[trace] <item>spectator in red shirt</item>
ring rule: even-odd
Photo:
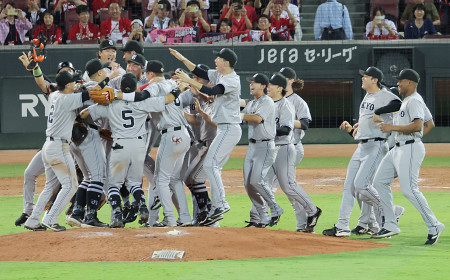
[[[279,35],[279,41],[286,41],[290,40],[290,30],[294,30],[298,22],[289,10],[288,7],[288,2],[284,2],[284,4],[275,4],[275,0],[271,0],[268,5],[264,13],[265,15],[269,15],[270,11],[272,11],[271,22],[271,26],[270,31],[272,35]],[[283,11],[287,11],[289,18],[282,18],[280,17]],[[272,40],[275,41],[276,36],[272,36]]]
[[[128,37],[131,31],[131,21],[125,18],[121,18],[121,7],[119,2],[115,1],[110,3],[108,7],[108,11],[110,18],[104,21],[101,25],[100,30],[101,36],[100,40],[102,41],[106,39],[110,39],[116,42]]]
[[[81,5],[77,7],[76,11],[80,19],[79,23],[73,26],[70,31],[67,40],[99,40],[99,27],[94,24],[89,22],[90,12],[88,6]]]
[[[241,0],[233,0],[233,2],[231,6],[223,18],[226,18],[231,20],[232,24],[232,32],[237,32],[252,29],[253,25],[253,24],[250,20],[247,14],[247,9],[245,9],[243,4],[242,4]]]
[[[61,12],[62,14],[66,12],[67,11],[76,10],[76,7],[82,5],[87,5],[87,0],[56,0],[56,2],[54,6],[54,12]]]
[[[96,17],[99,15],[102,10],[108,10],[108,7],[110,3],[114,1],[114,0],[93,0],[91,1],[90,2],[91,9],[93,12],[93,16]],[[118,0],[115,0],[116,1]]]
[[[205,33],[210,32],[211,28],[209,22],[203,18],[199,2],[195,0],[194,0],[187,2],[187,6],[186,8],[181,15],[179,21],[181,26],[186,27],[190,27],[195,26],[199,27],[199,36],[203,35]]]
[[[254,8],[250,6],[244,5],[243,4],[242,0],[232,0],[231,3],[232,3],[230,8],[225,9],[222,13],[220,17],[220,19],[225,18],[228,13],[230,17],[226,17],[231,20],[233,25],[233,29],[236,29],[238,24],[240,27],[239,31],[241,30],[252,29],[254,25],[256,25],[258,18],[258,16]],[[246,22],[241,19],[240,19],[239,15],[244,15],[245,11],[242,11],[244,9],[237,9],[235,8],[240,5],[246,10],[246,14],[251,24],[251,26],[244,29],[240,26],[244,26]],[[241,20],[235,20],[234,16],[235,17],[236,17]],[[241,13],[237,13],[238,10],[241,10]]]
[[[227,18],[220,19],[217,25],[219,29],[218,32],[223,33],[227,33],[231,32],[233,26],[231,20]]]
[[[43,14],[44,24],[41,25],[36,28],[34,34],[33,38],[38,38],[39,34],[42,32],[44,36],[48,39],[47,44],[61,44],[62,42],[62,35],[61,28],[55,25],[54,22],[54,18],[53,14],[50,10],[46,10]]]

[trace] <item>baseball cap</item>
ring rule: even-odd
[[[119,50],[123,52],[130,51],[128,52],[134,51],[139,54],[143,55],[144,53],[144,49],[143,45],[139,42],[134,40],[128,40],[124,47]]]
[[[257,73],[252,76],[253,77],[248,77],[246,80],[249,82],[254,82],[262,84],[267,86],[269,83],[269,79],[266,75],[258,73]]]
[[[418,73],[415,70],[411,69],[404,69],[400,72],[399,76],[393,77],[398,80],[406,79],[412,81],[416,83],[419,83],[420,79],[420,77]]]
[[[134,73],[127,73],[123,75],[121,81],[121,90],[125,93],[133,92],[136,90],[137,84],[137,78]]]
[[[102,69],[107,67],[109,66],[109,62],[104,63],[104,64],[97,58],[89,60],[86,64],[85,69],[89,77],[90,77],[95,74]]]
[[[143,27],[144,26],[141,20],[139,19],[135,19],[131,22],[131,26],[135,23],[139,23],[141,27],[142,26]]]
[[[146,61],[145,57],[143,55],[139,54],[136,54],[132,55],[128,62],[132,62],[143,67],[145,67]]]
[[[68,61],[63,61],[58,64],[58,68],[57,72],[61,71],[62,68],[69,68],[73,70],[74,72],[75,70],[75,69],[72,63]]]
[[[146,69],[147,72],[162,73],[164,72],[164,66],[162,62],[157,60],[150,60],[152,61],[148,61]]]
[[[56,75],[56,82],[59,88],[63,88],[68,84],[72,82],[75,82],[75,78],[74,77],[70,72],[66,71],[62,71]]]
[[[222,58],[230,63],[230,67],[234,67],[237,62],[238,59],[236,53],[232,50],[228,48],[224,48],[218,52],[214,52],[217,56]]]
[[[198,64],[196,67],[200,69],[201,70],[202,70],[199,74],[198,76],[197,73],[195,73],[197,76],[205,80],[208,80],[209,81],[208,73],[207,73],[210,69],[207,65],[203,64]]]
[[[284,75],[287,79],[296,79],[297,77],[296,73],[292,68],[288,67],[283,67],[279,72]]]
[[[99,48],[101,51],[107,49],[112,48],[116,50],[117,50],[116,44],[115,41],[111,40],[103,40],[100,44]]]
[[[365,75],[373,77],[378,79],[378,82],[382,82],[384,77],[383,72],[379,69],[376,67],[372,66],[368,68],[367,69],[366,71],[362,70],[359,70],[359,72],[361,76]]]
[[[271,84],[279,86],[283,88],[284,89],[286,89],[287,85],[287,81],[286,78],[283,74],[279,73],[274,73],[276,74],[273,74],[269,81]]]

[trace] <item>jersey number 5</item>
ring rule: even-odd
[[[128,123],[123,123],[123,127],[126,128],[130,128],[134,126],[134,119],[132,115],[132,110],[126,110],[122,111],[122,118],[124,121],[128,121]]]

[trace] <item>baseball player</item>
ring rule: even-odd
[[[272,167],[282,189],[290,200],[294,200],[301,204],[305,209],[308,216],[307,218],[306,231],[312,232],[322,212],[320,208],[315,206],[311,199],[301,186],[297,185],[295,173],[296,169],[295,162],[296,157],[295,148],[292,141],[295,115],[293,105],[284,97],[286,93],[287,81],[285,76],[279,73],[276,73],[271,77],[267,92],[269,96],[274,100],[275,106],[276,133],[275,144],[278,150],[276,158]]]
[[[144,48],[142,44],[138,41],[134,40],[128,40],[124,47],[119,50],[123,52],[123,59],[125,60],[126,64],[132,56],[136,54],[144,55]],[[146,66],[145,64],[144,67]],[[139,82],[139,77],[138,80]]]
[[[418,179],[420,167],[425,155],[425,149],[421,139],[423,136],[424,128],[423,124],[429,111],[422,98],[417,91],[417,87],[420,77],[418,73],[411,69],[404,69],[399,74],[397,83],[400,94],[405,97],[399,111],[394,119],[393,125],[382,121],[380,125],[381,132],[386,133],[395,132],[395,145],[393,149],[389,151],[382,161],[375,175],[373,183],[374,187],[378,190],[385,219],[385,223],[379,232],[373,235],[372,238],[382,238],[399,234],[400,230],[395,216],[391,189],[390,184],[393,180],[395,175],[398,175],[402,194],[414,205],[421,215],[428,229],[428,234],[425,245],[431,245],[436,244],[440,235],[445,228],[444,224],[438,221],[436,217],[430,208],[426,199],[420,191],[418,187]]]
[[[208,226],[211,221],[205,224],[211,204],[205,184],[207,178],[203,166],[204,159],[209,147],[217,133],[217,124],[211,121],[210,115],[214,109],[214,99],[211,97],[207,97],[194,88],[183,91],[179,98],[181,103],[189,105],[190,113],[185,112],[185,116],[192,127],[194,141],[185,159],[185,168],[183,180],[190,190],[192,195],[193,209],[193,218],[192,225],[197,226],[201,225]],[[207,75],[201,77],[194,74],[193,79],[204,85],[209,85],[209,79]],[[196,66],[205,70],[200,74],[205,74],[209,67],[202,64]],[[180,83],[179,87],[183,87]]]
[[[393,112],[399,109],[402,101],[395,95],[380,85],[383,79],[383,73],[378,68],[371,66],[366,71],[360,70],[362,77],[362,88],[367,92],[360,106],[359,117],[358,123],[352,127],[346,120],[341,124],[340,128],[345,130],[352,135],[359,142],[358,146],[351,159],[347,169],[346,179],[344,185],[343,196],[340,209],[338,222],[333,228],[324,230],[322,234],[330,236],[345,237],[351,235],[349,224],[350,217],[354,204],[355,196],[363,201],[361,209],[366,215],[370,216],[372,211],[371,207],[364,206],[364,203],[374,206],[373,199],[378,196],[377,191],[371,185],[375,171],[381,160],[388,150],[387,139],[389,135],[381,131],[374,122],[374,113],[379,114],[381,119],[386,123],[392,123]],[[364,219],[360,219],[358,226],[353,230],[357,234],[364,234],[369,232],[368,225],[360,222]],[[381,226],[381,221],[378,219],[378,225],[372,225],[373,228]],[[376,212],[379,210],[377,205]]]
[[[42,158],[42,152],[40,149],[30,162],[24,173],[23,198],[23,205],[24,207],[23,212],[19,218],[15,222],[16,227],[24,224],[32,212],[34,207],[34,196],[36,189],[37,177],[46,171]],[[48,79],[44,79],[44,75],[38,64],[37,66],[32,72],[36,83],[45,94],[49,94],[51,89],[55,88],[55,85],[50,83]],[[71,62],[62,62],[58,64],[57,73],[64,71],[68,71],[74,74],[75,70]],[[57,189],[60,184],[56,176],[46,178],[50,189]],[[27,70],[30,63],[29,55],[28,57],[24,52],[19,58],[19,59]]]
[[[100,43],[99,47],[98,58],[102,61],[100,62],[105,63],[109,62],[110,64],[106,70],[108,75],[116,69],[118,68],[120,72],[121,76],[127,72],[117,63],[116,64],[116,59],[117,51],[116,42],[112,40],[105,40]],[[86,71],[83,76],[83,80],[87,83],[90,79],[89,76]]]
[[[147,222],[149,214],[145,201],[145,195],[141,186],[144,161],[146,149],[146,136],[145,122],[149,113],[165,110],[165,103],[172,102],[175,98],[171,95],[152,98],[148,98],[141,102],[136,102],[120,101],[114,102],[108,106],[94,105],[89,107],[81,112],[80,115],[83,119],[90,115],[94,121],[100,118],[108,118],[111,126],[112,134],[114,141],[112,148],[108,178],[108,195],[113,211],[110,227],[124,227],[123,221],[119,188],[125,183],[130,192],[138,203],[140,218],[139,223],[143,224]],[[121,84],[121,88],[124,93],[134,93],[137,85],[137,77],[132,73],[128,73],[122,76]]]
[[[218,123],[217,130],[217,134],[210,146],[204,161],[203,167],[211,185],[212,208],[210,212],[208,223],[217,221],[222,219],[222,215],[231,209],[225,198],[225,192],[221,176],[221,169],[227,161],[233,149],[240,139],[242,132],[240,126],[241,121],[240,116],[240,93],[241,89],[239,77],[234,70],[237,60],[237,56],[231,49],[223,48],[218,54],[215,60],[216,70],[210,70],[207,72],[210,82],[214,87],[206,86],[190,78],[186,73],[180,72],[177,73],[177,78],[189,84],[207,95],[214,96],[215,103],[212,121]],[[169,49],[172,55],[184,63],[187,68],[194,74],[204,72],[194,64],[174,49]]]
[[[244,163],[244,184],[247,192],[252,202],[253,208],[257,211],[259,218],[259,222],[255,223],[254,227],[263,228],[274,225],[278,222],[283,211],[276,201],[272,191],[266,182],[265,177],[275,161],[276,155],[275,144],[274,140],[276,133],[275,107],[272,98],[266,95],[269,80],[267,76],[258,73],[248,79],[250,82],[250,92],[255,98],[247,103],[246,107],[242,110],[241,115],[242,120],[248,123],[248,132],[249,144]],[[269,216],[265,202],[270,206],[272,217]]]
[[[50,111],[48,116],[46,133],[47,137],[42,150],[42,157],[45,167],[47,178],[52,178],[54,172],[61,184],[61,188],[51,209],[44,217],[41,226],[39,219],[44,209],[54,190],[50,188],[48,183],[38,198],[37,203],[32,213],[25,223],[25,228],[32,230],[42,230],[46,227],[55,231],[62,231],[66,228],[57,224],[57,219],[59,215],[75,193],[77,184],[75,166],[72,156],[70,154],[68,141],[70,140],[72,132],[72,127],[76,117],[76,109],[83,107],[83,102],[89,99],[89,95],[87,91],[74,94],[75,79],[73,75],[67,71],[62,71],[57,75],[56,80],[58,87],[58,91],[52,93],[49,97],[49,105]]]

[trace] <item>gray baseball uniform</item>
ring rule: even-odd
[[[277,136],[275,138],[275,145],[277,146],[278,150],[275,162],[272,167],[273,173],[277,176],[281,188],[288,197],[290,201],[295,201],[304,207],[308,216],[313,216],[318,210],[307,193],[304,190],[296,181],[296,167],[295,163],[296,159],[296,155],[295,148],[292,142],[293,132],[291,131],[289,135]],[[284,126],[289,127],[293,130],[294,124],[294,117],[295,115],[293,105],[284,97],[275,102],[275,117],[277,128]],[[270,173],[265,180],[274,180],[269,177]]]
[[[240,125],[240,95],[241,91],[240,78],[234,71],[224,76],[215,70],[208,70],[208,76],[211,84],[216,85],[221,84],[225,89],[224,94],[216,95],[214,109],[212,117],[212,121],[218,124],[216,137],[214,138],[205,157],[203,167],[211,185],[211,190],[212,208],[210,213],[213,214],[216,209],[220,209],[222,213],[227,211],[231,208],[225,198],[225,192],[221,176],[221,170],[229,158],[233,149],[240,139],[242,132]]]
[[[269,170],[275,161],[276,155],[275,144],[274,139],[276,134],[275,111],[274,101],[268,95],[264,95],[259,98],[250,101],[243,110],[242,113],[247,114],[255,114],[261,117],[263,121],[259,123],[248,122],[248,132],[249,144],[244,163],[244,185],[253,205],[258,213],[260,218],[260,223],[267,226],[271,220],[265,202],[271,209],[271,215],[274,217],[282,215],[283,211],[276,201],[272,191],[264,180]]]
[[[430,208],[426,199],[420,191],[418,187],[418,179],[420,167],[425,156],[425,148],[421,140],[423,133],[423,126],[421,131],[408,134],[396,132],[395,139],[396,145],[387,154],[382,160],[375,174],[373,182],[374,187],[378,190],[385,218],[385,222],[383,228],[395,233],[399,233],[400,231],[394,212],[393,198],[390,185],[394,178],[398,176],[402,193],[416,208],[422,216],[428,229],[428,233],[432,235],[437,234],[445,228],[444,224],[438,221],[436,217]],[[405,98],[399,111],[394,118],[394,125],[408,125],[416,119],[420,119],[425,122],[430,120],[431,115],[421,96],[416,91],[413,94]]]
[[[346,178],[344,185],[343,196],[340,209],[338,222],[335,227],[345,231],[350,231],[349,222],[351,213],[353,209],[356,193],[363,202],[369,202],[369,205],[373,205],[372,201],[378,194],[371,184],[377,167],[381,160],[388,150],[388,146],[385,140],[388,136],[386,133],[381,132],[378,126],[373,122],[373,115],[375,110],[385,106],[395,99],[400,99],[384,88],[379,91],[371,94],[367,93],[360,105],[358,131],[354,139],[360,141],[348,165]],[[381,114],[380,117],[385,123],[392,123],[392,113]],[[370,215],[371,209],[367,207],[365,215]],[[367,225],[360,224],[360,226],[367,227]],[[360,208],[364,209],[364,205]]]
[[[145,123],[148,115],[151,112],[161,111],[165,109],[165,100],[163,96],[158,98],[149,98],[141,102],[134,102],[120,101],[114,102],[108,106],[96,105],[89,107],[89,112],[94,120],[101,118],[108,118],[111,128],[114,143],[112,147],[108,179],[108,194],[115,216],[118,216],[121,211],[120,206],[120,196],[119,189],[125,183],[130,192],[138,203],[139,208],[146,207],[145,200],[145,196],[141,186],[146,147],[146,141],[145,136],[147,132],[145,127]],[[141,222],[147,222],[146,220]]]
[[[172,226],[178,225],[173,212],[173,206],[171,190],[175,196],[179,207],[179,222],[182,224],[187,224],[191,222],[188,206],[184,189],[184,185],[181,179],[181,170],[185,154],[188,150],[190,145],[190,137],[186,126],[188,125],[184,115],[183,109],[178,99],[172,103],[167,105],[165,110],[161,113],[157,127],[161,134],[161,139],[157,155],[155,170],[155,181],[157,189],[161,202],[167,225]],[[166,96],[172,89],[176,88],[175,82],[171,80],[165,80],[149,85],[145,90],[149,92],[152,96]]]
[[[47,178],[52,178],[55,174],[61,184],[61,190],[58,194],[51,209],[44,217],[42,222],[45,226],[50,227],[57,223],[57,219],[76,191],[77,184],[75,164],[71,155],[68,141],[70,141],[72,133],[72,127],[76,117],[76,109],[82,107],[82,93],[72,94],[64,94],[57,91],[49,95],[49,112],[46,132],[47,138],[42,150],[42,157],[45,167]],[[55,190],[50,188],[52,187],[47,181],[44,189],[40,195],[32,214],[26,222],[24,226],[35,228],[39,226],[39,219],[48,201]]]

